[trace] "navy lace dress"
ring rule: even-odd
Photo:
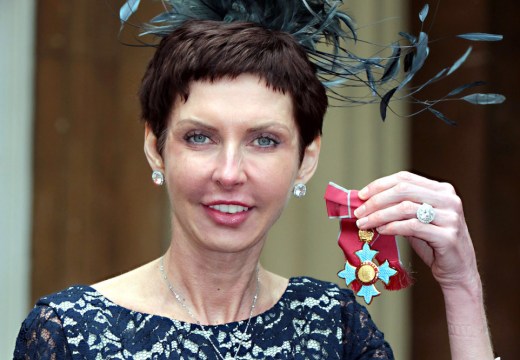
[[[240,345],[237,359],[393,359],[392,351],[381,333],[374,324],[365,308],[357,303],[351,291],[340,288],[333,284],[305,277],[290,278],[288,287],[279,301],[268,311],[252,318],[246,336],[239,336],[244,331],[247,321],[214,326],[200,326],[164,317],[137,312],[118,306],[89,286],[73,286],[61,292],[41,298],[22,325],[17,341],[14,355],[15,359],[220,359],[231,359]],[[214,347],[218,345],[218,353]]]

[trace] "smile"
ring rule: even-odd
[[[240,205],[236,205],[220,204],[218,205],[210,205],[209,207],[212,209],[225,213],[233,214],[246,211],[250,210],[248,209],[250,208],[246,207]]]

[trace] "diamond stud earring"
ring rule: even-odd
[[[156,186],[162,186],[164,183],[165,182],[164,175],[161,171],[157,170],[154,170],[152,173],[152,180]]]
[[[305,184],[301,183],[299,183],[295,185],[293,189],[293,195],[298,198],[301,198],[305,196],[306,194],[307,189]]]

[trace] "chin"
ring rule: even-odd
[[[206,236],[206,241],[201,245],[212,251],[224,253],[239,253],[250,250],[256,247],[262,248],[265,241],[266,235],[256,237],[252,236],[250,230],[245,234],[243,233],[239,234],[235,231],[231,233],[227,230],[214,232],[211,234],[210,241]]]

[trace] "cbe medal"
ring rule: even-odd
[[[356,295],[363,297],[366,303],[370,304],[373,297],[380,295],[380,293],[374,285],[379,279],[387,285],[389,284],[390,277],[394,276],[398,271],[390,267],[387,260],[380,266],[376,265],[373,259],[378,252],[371,249],[369,244],[373,239],[374,231],[359,230],[359,235],[360,241],[364,242],[363,249],[355,252],[360,261],[359,266],[353,266],[347,261],[345,262],[344,269],[338,273],[339,277],[344,279],[347,286],[351,284],[355,279],[359,282],[361,287]]]
[[[358,296],[363,297],[366,303],[370,304],[374,296],[381,295],[375,286],[378,280],[384,283],[385,288],[389,290],[398,290],[409,286],[411,281],[409,276],[400,263],[399,254],[395,237],[379,234],[373,230],[361,230],[357,228],[355,221],[354,210],[364,203],[357,195],[357,190],[347,190],[336,184],[329,183],[325,195],[329,218],[340,218],[340,233],[338,239],[338,243],[344,253],[346,260],[343,270],[338,272],[338,276],[345,280],[346,285],[351,287]]]

